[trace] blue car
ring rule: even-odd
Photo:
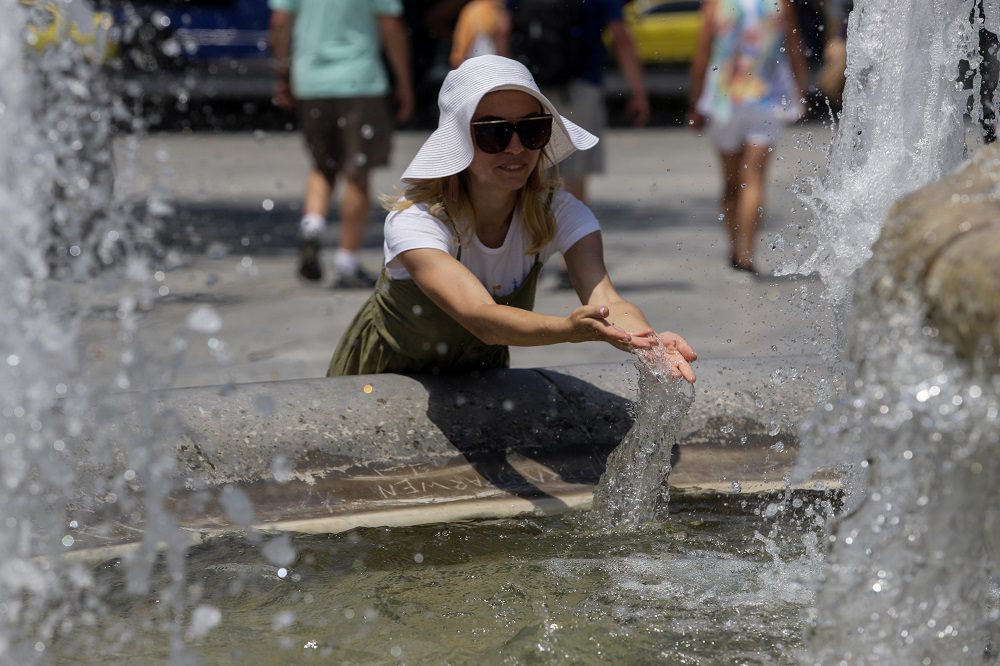
[[[250,100],[268,100],[273,93],[274,79],[270,64],[268,46],[270,10],[265,0],[107,0],[98,3],[112,13],[120,32],[119,53],[124,94],[149,101]]]

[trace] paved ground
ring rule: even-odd
[[[163,215],[164,237],[171,250],[169,267],[158,284],[159,295],[140,323],[140,335],[155,386],[186,386],[322,376],[335,343],[367,294],[305,284],[295,277],[295,234],[306,162],[297,134],[259,133],[156,134],[135,144],[135,157],[122,156],[120,182],[125,196],[150,202],[150,209]],[[642,130],[612,130],[604,137],[609,154],[608,173],[592,181],[592,204],[603,224],[608,267],[622,294],[640,304],[656,326],[681,332],[704,357],[788,355],[814,352],[816,335],[828,332],[816,306],[822,286],[813,278],[765,278],[755,281],[738,280],[726,266],[723,232],[717,219],[718,166],[706,140],[680,128],[653,128]],[[772,171],[769,206],[757,263],[770,273],[791,255],[770,250],[771,237],[779,232],[792,244],[808,221],[790,186],[822,165],[829,131],[817,123],[794,128],[777,149]],[[591,343],[513,350],[512,361],[516,367],[549,366],[626,359],[623,354],[606,345]],[[388,193],[426,133],[408,132],[397,135],[391,166],[376,173],[375,190]],[[114,321],[96,316],[85,321],[82,332],[91,360],[108,356],[116,346]],[[555,289],[550,274],[541,284],[536,308],[549,313],[568,313],[575,305],[575,295]],[[381,259],[381,217],[375,209],[363,257],[372,269]],[[222,321],[217,331],[209,316],[188,324],[191,313],[206,307]],[[111,308],[118,296],[109,292],[101,296]],[[328,234],[331,245],[336,237],[336,223]]]

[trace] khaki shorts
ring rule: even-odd
[[[565,88],[546,88],[542,92],[555,106],[561,115],[594,135],[601,136],[607,124],[607,116],[603,88],[586,81],[574,80]],[[603,173],[605,166],[604,142],[602,141],[591,149],[582,151],[576,151],[558,165],[560,176],[567,179],[580,179],[589,174]]]
[[[298,113],[307,148],[312,158],[314,166],[325,173],[336,173],[348,176],[363,175],[373,168],[388,164],[391,145],[392,122],[389,114],[388,101],[385,97],[369,98],[335,98],[298,100]]]

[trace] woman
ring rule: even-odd
[[[766,184],[766,166],[785,125],[800,118],[807,77],[794,8],[789,0],[706,0],[702,6],[702,30],[691,71],[688,124],[698,132],[707,124],[709,136],[719,153],[723,169],[722,212],[730,244],[730,265],[734,270],[757,275],[753,260],[756,234],[763,215]]]
[[[467,59],[479,55],[500,53],[502,35],[509,31],[509,22],[504,5],[504,0],[471,0],[460,11],[452,37],[452,47],[449,58],[452,69],[457,67]]]
[[[440,117],[438,129],[428,138],[403,174],[403,197],[389,203],[385,229],[385,266],[374,293],[353,320],[333,355],[327,376],[378,373],[448,372],[509,366],[509,345],[529,346],[592,340],[604,341],[626,351],[650,350],[661,344],[672,376],[695,381],[689,362],[697,356],[683,339],[670,332],[655,334],[639,308],[618,296],[605,269],[600,228],[591,211],[548,178],[549,168],[576,150],[593,147],[598,139],[560,116],[521,63],[495,54],[470,58],[447,75],[439,95]],[[538,275],[545,260],[555,252],[563,252],[575,288],[583,305],[565,317],[531,312]]]

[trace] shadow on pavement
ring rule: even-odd
[[[533,370],[507,370],[472,373],[470,390],[458,394],[451,383],[435,376],[412,376],[428,390],[427,415],[461,456],[482,476],[495,486],[514,496],[533,501],[560,501],[542,489],[550,474],[564,482],[589,485],[596,485],[604,471],[608,455],[623,438],[633,422],[627,400],[574,377],[549,370],[542,374]],[[525,473],[515,465],[518,459],[526,459],[540,465],[546,472]],[[556,441],[538,440],[537,432],[561,433]],[[495,433],[488,446],[468,444],[483,441],[481,433]],[[614,418],[605,421],[593,418],[595,413],[614,414]],[[495,381],[497,371],[508,376],[505,381]],[[526,394],[535,398],[530,405],[524,402]],[[600,411],[594,408],[595,403],[603,405]]]
[[[223,255],[236,252],[260,254],[283,253],[298,248],[299,242],[298,228],[301,211],[300,200],[284,200],[276,199],[271,210],[264,210],[260,203],[226,202],[195,203],[184,202],[171,205],[172,209],[168,214],[161,216],[158,238],[163,247],[192,252],[203,252],[209,255]],[[364,248],[380,248],[382,244],[382,225],[373,223],[367,227]],[[384,213],[380,208],[372,207],[370,215],[372,221],[380,220]],[[338,222],[333,218],[327,231],[336,238]]]

